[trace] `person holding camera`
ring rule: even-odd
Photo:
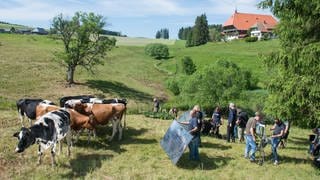
[[[275,118],[275,124],[269,129],[274,131],[273,132],[271,138],[271,148],[273,156],[274,164],[274,165],[278,165],[279,161],[278,159],[277,148],[283,135],[284,135],[285,126],[283,122],[278,118]]]

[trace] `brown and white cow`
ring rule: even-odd
[[[104,125],[108,124],[111,119],[112,122],[113,130],[110,138],[109,141],[112,141],[118,130],[119,132],[119,138],[117,139],[121,140],[122,136],[122,126],[121,122],[122,118],[126,111],[126,105],[121,103],[105,104],[104,104],[82,103],[78,101],[67,101],[65,105],[72,108],[82,114],[89,116],[93,115],[95,119],[94,118],[93,124],[94,126],[99,124],[100,125]]]

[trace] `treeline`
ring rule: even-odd
[[[205,44],[209,41],[220,41],[222,38],[221,34],[222,30],[222,24],[218,24],[208,25],[207,16],[204,14],[201,15],[196,17],[195,24],[194,26],[190,27],[184,27],[180,28],[178,34],[178,38],[182,40],[186,40],[186,47],[198,46],[201,45]]]
[[[162,29],[156,32],[156,39],[160,39],[161,38],[165,39],[169,39],[169,30],[167,28],[163,28],[165,29]]]
[[[209,41],[213,41],[211,42],[217,41],[221,41],[222,39],[222,37],[221,32],[223,31],[223,27],[222,24],[215,24],[211,25],[208,25],[209,33]],[[189,35],[191,32],[193,28],[193,27],[188,26],[190,27],[184,27],[180,28],[178,34],[178,38],[182,40],[187,40]]]
[[[115,36],[128,37],[126,35],[122,35],[122,33],[121,32],[106,30],[102,30],[101,34]]]

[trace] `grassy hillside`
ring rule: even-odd
[[[132,112],[148,109],[153,96],[171,97],[164,87],[163,83],[169,74],[154,68],[159,61],[152,59],[145,55],[143,46],[139,43],[135,46],[128,42],[113,49],[109,54],[104,66],[97,66],[93,75],[80,68],[76,72],[75,79],[78,83],[70,88],[65,88],[65,70],[58,63],[54,62],[52,53],[62,47],[60,42],[53,41],[45,36],[27,35],[10,35],[0,34],[0,138],[0,179],[64,179],[319,179],[320,172],[312,166],[307,152],[308,146],[308,135],[311,131],[293,127],[290,133],[288,147],[279,151],[281,162],[279,166],[275,166],[270,162],[271,154],[270,146],[266,147],[267,161],[263,166],[250,163],[243,158],[244,144],[228,144],[223,140],[207,137],[202,137],[203,146],[200,150],[201,164],[188,161],[188,149],[183,155],[177,166],[173,165],[159,144],[171,122],[162,120],[147,118],[141,115],[130,115],[126,116],[128,126],[124,133],[123,141],[106,142],[106,136],[111,134],[111,127],[98,127],[98,137],[88,145],[86,141],[86,133],[83,133],[79,141],[72,150],[72,155],[69,159],[65,154],[57,156],[58,166],[52,169],[50,165],[50,152],[46,151],[42,166],[36,166],[37,152],[37,146],[33,145],[22,154],[13,153],[17,140],[11,135],[20,129],[20,125],[14,103],[18,99],[24,97],[40,97],[57,102],[60,96],[80,94],[93,94],[105,97],[125,97],[129,99],[128,109]],[[184,48],[183,41],[179,41],[175,44],[169,46],[173,57],[164,61],[159,68],[174,72],[175,64],[185,55],[191,56],[199,67],[221,58],[229,58],[234,61],[238,62],[239,66],[250,69],[262,80],[265,72],[260,71],[261,62],[257,59],[258,53],[264,53],[277,48],[277,41],[258,42],[253,44],[248,44],[243,42],[221,43],[210,43],[202,47]],[[222,134],[226,134],[225,125],[221,128]]]
[[[10,30],[13,26],[16,30],[20,30],[31,29],[33,28],[29,28],[31,27],[21,25],[9,24],[0,23],[0,29],[9,29]]]
[[[75,75],[75,80],[78,84],[71,88],[65,88],[65,76],[66,68],[61,66],[53,60],[53,52],[60,50],[62,46],[61,42],[55,41],[44,36],[28,35],[14,35],[0,34],[0,41],[2,45],[0,47],[0,69],[3,73],[0,79],[1,86],[0,91],[0,97],[8,98],[11,102],[23,97],[40,97],[49,99],[56,101],[62,96],[78,94],[93,94],[105,97],[125,97],[129,99],[129,103],[137,104],[136,102],[142,103],[151,102],[153,96],[161,96],[166,97],[166,90],[163,88],[162,83],[166,75],[152,67],[156,61],[146,56],[143,47],[129,46],[119,46],[115,48],[109,53],[104,66],[97,66],[93,74],[88,73],[84,69],[78,68]]]
[[[189,56],[193,61],[196,64],[197,68],[200,68],[221,59],[229,60],[235,62],[240,67],[244,69],[251,70],[254,77],[258,78],[261,83],[258,85],[263,86],[263,82],[266,80],[267,74],[264,69],[262,65],[261,59],[259,59],[259,55],[267,54],[273,51],[278,49],[279,45],[278,40],[272,40],[268,41],[260,41],[252,43],[248,43],[243,41],[224,42],[214,43],[207,43],[206,45],[197,47],[185,48],[185,41],[177,41],[175,46],[170,47],[170,53],[173,58],[168,61],[164,61],[160,66],[172,72],[176,72],[176,62],[179,66],[181,63],[181,59],[185,56]]]
[[[114,37],[117,39],[117,43],[115,43],[119,46],[144,46],[150,43],[159,43],[169,45],[173,45],[175,42],[175,40],[159,39],[151,39],[140,37],[127,37],[111,36]]]

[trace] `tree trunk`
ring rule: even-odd
[[[68,67],[67,74],[67,81],[69,84],[73,84],[74,82],[74,75],[75,67],[69,65]]]

